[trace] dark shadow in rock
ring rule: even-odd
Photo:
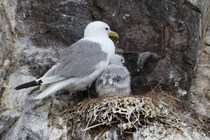
[[[123,53],[123,55],[125,59],[125,65],[128,69],[130,73],[131,79],[131,86],[132,92],[144,93],[149,91],[158,84],[157,83],[156,79],[151,76],[152,71],[154,70],[158,62],[161,58],[160,56],[154,53],[150,52],[145,52],[141,53]]]

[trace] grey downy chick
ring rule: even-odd
[[[129,95],[131,90],[130,87],[130,76],[129,72],[125,66],[123,65],[125,62],[123,56],[117,54],[113,54],[111,58],[109,64],[99,77],[97,79],[95,85],[96,83],[96,92],[98,93],[99,97],[112,96],[125,96]]]

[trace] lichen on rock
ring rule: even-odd
[[[209,18],[209,0],[166,0],[162,1],[154,0],[110,0],[106,1],[102,0],[62,0],[58,1],[34,0],[1,0],[0,5],[0,92],[1,97],[0,108],[0,139],[71,139],[75,138],[100,139],[192,139],[209,139],[209,108],[210,104],[209,83],[209,32],[206,33]],[[125,58],[126,65],[131,74],[132,95],[127,97],[109,97],[101,99],[96,98],[92,99],[83,99],[88,96],[86,93],[68,94],[56,96],[42,104],[37,109],[25,110],[36,102],[30,99],[33,88],[17,91],[13,88],[21,83],[30,81],[43,75],[56,61],[60,53],[67,47],[82,37],[83,30],[86,25],[93,20],[101,20],[107,22],[113,30],[119,32],[120,40],[114,40],[118,50]],[[206,32],[205,44],[201,43],[205,35]],[[153,96],[144,94],[152,91]],[[190,105],[193,109],[189,109]]]

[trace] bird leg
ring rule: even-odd
[[[88,99],[91,99],[91,85],[88,85],[87,89],[88,95]]]

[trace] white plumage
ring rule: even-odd
[[[35,81],[23,84],[15,88],[16,90],[32,86],[41,85],[42,92],[35,99],[41,99],[45,97],[55,93],[60,90],[63,89],[69,90],[70,92],[74,92],[79,90],[83,90],[90,86],[95,79],[101,74],[108,65],[110,58],[115,52],[115,47],[113,41],[108,37],[111,36],[118,37],[118,34],[110,30],[110,27],[105,23],[100,21],[96,21],[87,25],[87,26],[84,32],[84,37],[72,45],[63,52],[58,59],[55,65],[50,69],[40,78]]]
[[[125,66],[123,65],[124,61],[124,58],[120,55],[115,54],[111,56],[110,63],[100,76],[97,78],[96,83],[96,92],[98,93],[99,97],[112,96],[116,96],[114,95],[120,96],[124,96],[129,95],[131,90],[130,87],[130,76],[129,72]]]

